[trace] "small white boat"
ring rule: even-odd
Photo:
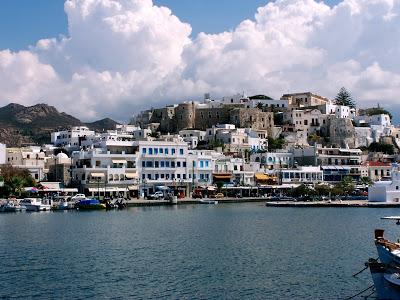
[[[21,199],[20,204],[21,206],[25,206],[27,211],[50,211],[51,207],[51,205],[49,204],[42,203],[42,200],[38,198],[26,198],[22,200]]]
[[[218,204],[218,201],[216,200],[205,199],[201,199],[200,198],[199,203],[204,204]]]

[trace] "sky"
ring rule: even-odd
[[[0,106],[14,101],[28,106],[42,101],[88,121],[108,116],[123,121],[143,109],[188,100],[201,100],[203,94],[209,92],[215,98],[243,91],[248,94],[267,94],[275,98],[289,92],[310,91],[332,98],[343,85],[350,91],[361,108],[379,103],[396,115],[400,110],[400,63],[398,59],[400,52],[400,0],[276,0],[272,1],[250,0],[188,1],[174,0],[3,0],[0,5]]]

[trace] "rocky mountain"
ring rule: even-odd
[[[0,108],[0,143],[4,143],[9,147],[16,147],[28,144],[42,144],[50,142],[50,134],[52,131],[69,128],[73,126],[85,125],[94,130],[101,131],[115,128],[116,122],[108,118],[91,123],[84,123],[74,117],[63,112],[59,112],[55,107],[44,104],[39,104],[27,107],[14,103],[9,104]]]

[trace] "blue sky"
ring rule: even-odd
[[[33,45],[40,39],[60,36],[60,34],[67,35],[67,18],[64,11],[64,0],[1,0],[0,5],[0,49],[6,49],[17,50],[26,49],[29,45]],[[178,0],[152,0],[155,4],[169,7],[182,21],[190,23],[192,27],[192,36],[202,31],[209,33],[217,33],[223,31],[232,29],[243,20],[247,18],[253,18],[257,8],[264,5],[269,1],[265,0],[200,0],[196,1]],[[326,0],[325,3],[332,5],[336,4],[339,0]]]

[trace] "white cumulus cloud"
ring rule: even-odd
[[[277,0],[257,9],[252,20],[244,20],[231,31],[214,34],[201,33],[191,39],[191,25],[181,22],[168,8],[155,6],[151,0],[66,0],[65,9],[68,19],[68,36],[41,40],[27,50],[18,52],[0,49],[0,106],[12,101],[24,104],[46,102],[86,120],[109,116],[123,121],[141,109],[189,99],[199,99],[203,93],[210,92],[216,97],[243,91],[249,94],[264,93],[278,98],[283,93],[309,90],[332,98],[341,86],[347,86],[361,107],[379,103],[395,110],[400,92],[400,15],[400,0],[344,0],[334,7],[330,7],[319,1],[309,0]]]

